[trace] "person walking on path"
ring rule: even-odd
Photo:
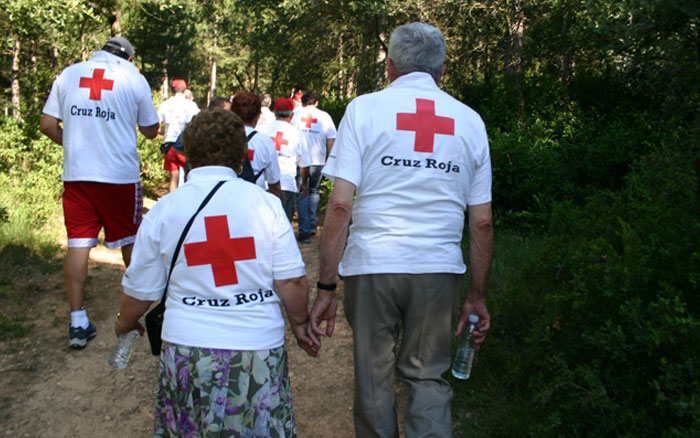
[[[246,135],[248,139],[248,147],[247,156],[254,175],[258,177],[255,183],[281,199],[282,193],[280,182],[281,175],[275,146],[270,137],[266,135],[261,135],[254,129],[261,115],[261,100],[256,94],[249,92],[240,92],[232,99],[231,109],[244,121]]]
[[[90,249],[97,245],[99,231],[103,226],[105,231],[105,247],[120,248],[125,265],[129,266],[133,244],[142,216],[143,205],[136,128],[148,139],[156,138],[158,131],[158,116],[155,109],[149,84],[132,63],[134,49],[126,38],[116,37],[108,40],[101,50],[94,52],[90,60],[72,65],[63,70],[54,82],[44,107],[39,130],[56,143],[63,146],[64,154],[62,181],[64,182],[63,207],[68,240],[66,256],[64,262],[64,281],[71,312],[71,322],[69,328],[69,347],[82,349],[96,334],[96,328],[89,320],[83,305]]]
[[[410,394],[403,423],[406,437],[451,437],[450,401],[453,393],[443,374],[449,369],[452,319],[457,310],[464,266],[461,245],[465,214],[468,210],[470,276],[467,295],[455,330],[458,336],[472,313],[480,317],[473,336],[480,347],[491,325],[486,303],[486,283],[492,254],[491,171],[489,148],[484,124],[478,114],[437,87],[444,71],[445,40],[439,30],[425,23],[412,23],[397,27],[390,37],[388,63],[389,86],[382,91],[358,97],[350,103],[339,127],[337,140],[322,173],[336,181],[327,207],[321,243],[318,294],[310,314],[309,336],[316,342],[333,333],[336,310],[335,286],[339,272],[345,284],[344,312],[353,331],[355,375],[354,419],[356,437],[398,437],[394,387],[395,374],[410,385]],[[401,346],[395,356],[395,328],[402,322]]]
[[[143,333],[144,328],[138,321],[153,301],[160,299],[167,284],[155,417],[155,437],[254,436],[287,438],[296,436],[285,336],[285,321],[280,304],[284,306],[293,333],[299,346],[311,356],[317,356],[317,350],[306,334],[308,289],[304,263],[291,226],[278,199],[257,186],[237,177],[246,151],[246,137],[242,120],[232,111],[216,109],[200,112],[185,129],[183,140],[192,167],[188,180],[181,188],[159,200],[146,216],[137,236],[132,263],[124,275],[120,310],[114,327],[117,336],[136,330]],[[190,218],[192,227],[185,232],[181,248],[178,242]],[[171,271],[172,257],[177,257]]]
[[[177,150],[174,146],[178,138],[187,124],[199,111],[198,106],[191,100],[187,99],[185,92],[187,89],[187,83],[182,79],[174,79],[171,84],[174,95],[168,99],[162,102],[158,110],[158,115],[161,126],[160,134],[164,136],[163,150],[165,151],[164,164],[164,169],[170,174],[169,189],[170,193],[179,186],[180,178],[180,172],[182,172],[186,164],[186,158],[183,150]]]
[[[307,196],[308,178],[308,169],[311,162],[307,150],[299,133],[290,123],[292,117],[293,103],[290,98],[280,98],[275,101],[274,108],[276,119],[274,123],[262,125],[259,132],[270,137],[274,144],[277,152],[279,165],[281,173],[282,204],[290,222],[292,221],[295,208],[297,193],[301,196]],[[298,167],[301,180],[298,189],[296,179],[297,173]]]
[[[302,110],[294,115],[292,125],[296,127],[304,138],[311,160],[311,165],[309,169],[309,175],[308,196],[298,196],[297,200],[299,228],[300,241],[308,240],[309,236],[315,234],[318,223],[318,212],[320,200],[320,191],[322,176],[321,172],[336,136],[336,127],[330,115],[318,108],[318,95],[312,91],[307,91],[302,95],[301,100],[303,106]]]

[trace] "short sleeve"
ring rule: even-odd
[[[61,113],[61,109],[58,95],[59,91],[59,87],[58,84],[60,75],[53,83],[50,93],[46,101],[42,111],[43,113],[56,118],[57,119],[62,120],[63,118]]]
[[[157,204],[144,218],[138,230],[134,246],[131,262],[124,275],[122,282],[124,293],[141,301],[155,301],[162,298],[167,278],[167,268],[160,254],[160,244],[157,235],[159,209]]]
[[[273,280],[281,280],[299,277],[305,275],[305,267],[291,224],[283,210],[281,202],[275,198],[272,205],[275,210],[274,237],[272,260]]]
[[[151,126],[159,123],[159,116],[153,103],[150,87],[145,79],[146,78],[139,74],[138,105],[138,125],[144,127]]]
[[[362,177],[362,155],[360,147],[360,142],[357,135],[356,116],[356,98],[348,107],[339,127],[334,145],[329,156],[326,164],[323,169],[323,174],[330,178],[338,177],[347,180],[357,187],[360,185]]]
[[[467,201],[468,205],[477,205],[491,202],[492,198],[492,173],[488,140],[485,128],[482,122],[477,140],[478,144],[478,150],[482,153],[476,159],[474,176],[470,187]]]

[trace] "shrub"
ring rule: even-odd
[[[480,426],[488,436],[582,436],[663,437],[696,436],[700,423],[697,413],[700,408],[700,298],[697,293],[700,282],[700,154],[690,140],[685,146],[670,146],[639,161],[619,192],[603,190],[591,195],[582,207],[567,201],[555,203],[542,247],[522,269],[521,278],[492,308],[494,331],[489,347],[481,351],[479,368],[488,370],[476,397]],[[502,415],[516,406],[526,409],[528,414],[505,420]]]

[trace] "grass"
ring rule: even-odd
[[[509,388],[515,388],[520,383],[508,381],[508,376],[513,374],[509,371],[521,367],[518,351],[505,351],[511,348],[512,340],[505,340],[509,336],[499,326],[499,310],[520,301],[512,292],[521,280],[521,273],[529,258],[539,250],[542,239],[537,234],[525,234],[508,229],[496,230],[494,241],[494,254],[489,279],[487,302],[492,321],[492,326],[485,344],[475,358],[470,380],[462,381],[449,377],[454,393],[452,404],[454,435],[465,438],[476,437],[518,436],[518,424],[523,424],[521,417],[529,412],[527,402],[516,398],[517,391],[509,391]],[[465,248],[465,259],[469,251]]]

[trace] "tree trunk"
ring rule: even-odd
[[[121,36],[122,32],[121,20],[122,16],[121,8],[117,6],[113,12],[109,19],[111,30],[111,36],[116,37]]]
[[[216,91],[217,67],[217,56],[215,52],[212,56],[211,70],[210,77],[210,87],[207,98],[207,108],[211,101],[215,96]],[[215,50],[218,44],[218,38],[216,35],[213,42]]]
[[[525,106],[523,86],[523,47],[524,25],[525,20],[524,11],[523,0],[510,0],[508,21],[510,37],[510,43],[506,54],[505,75],[517,93],[520,114],[523,115]]]
[[[20,85],[19,81],[20,55],[20,50],[21,46],[19,38],[15,36],[12,52],[11,79],[11,92],[12,114],[14,118],[19,120],[21,119],[20,106]]]
[[[567,108],[571,109],[571,92],[570,88],[571,64],[571,60],[568,31],[569,27],[568,18],[568,11],[564,11],[562,18],[562,37],[564,40],[564,48],[561,61],[562,63],[562,81],[564,92],[565,103]]]

